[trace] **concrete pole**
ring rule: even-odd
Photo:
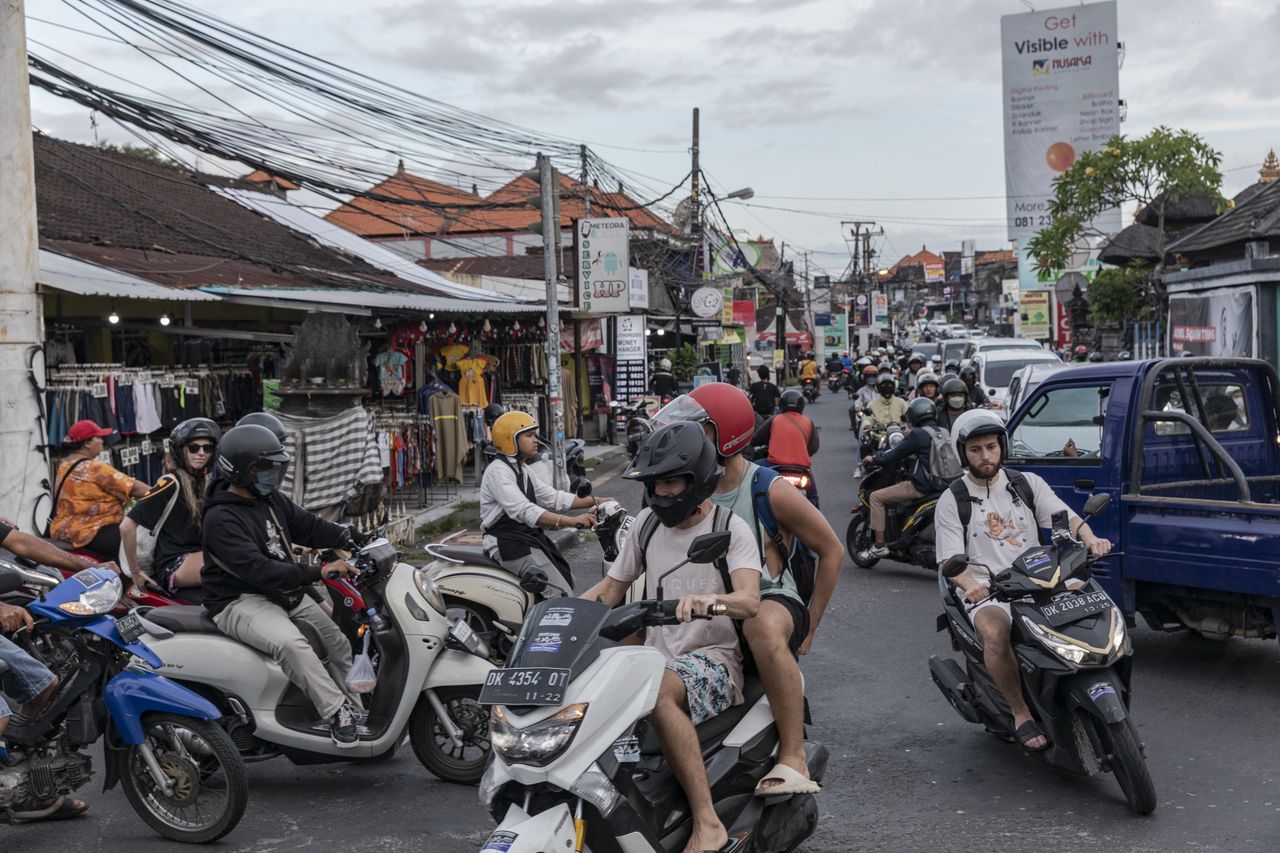
[[[44,362],[41,348],[43,320],[36,288],[38,253],[34,166],[23,0],[0,0],[0,389],[0,514],[13,516],[25,530],[35,532],[42,528],[48,511],[47,501],[41,505],[41,518],[33,519],[38,499],[48,493],[48,472],[41,448],[45,443],[41,399],[32,384],[32,371],[38,372],[34,379],[44,387]]]
[[[560,324],[557,293],[557,244],[561,242],[561,233],[555,203],[555,174],[550,158],[539,154],[538,162],[540,175],[542,228],[546,293],[546,355],[548,363],[548,398],[551,423],[547,425],[546,433],[551,446],[555,488],[563,491],[568,488],[565,466],[565,419],[560,360]]]

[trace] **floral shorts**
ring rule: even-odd
[[[694,652],[671,660],[666,663],[666,668],[676,674],[682,681],[685,687],[689,712],[692,722],[697,725],[728,709],[733,703],[733,685],[727,668],[702,652]]]

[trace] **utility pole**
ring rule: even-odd
[[[575,396],[578,402],[577,409],[571,414],[577,426],[576,435],[583,438],[584,426],[582,413],[585,404],[591,407],[589,384],[586,380],[586,370],[581,337],[581,319],[573,318]],[[590,218],[591,200],[591,189],[589,183],[587,146],[580,143],[580,178],[583,206],[583,218]],[[600,319],[600,323],[608,323],[609,319]],[[572,303],[577,304],[577,292]],[[575,269],[579,261],[575,256]],[[606,335],[609,330],[605,327]]]
[[[34,175],[34,164],[23,0],[0,0],[0,117],[0,230],[0,382],[6,393],[0,396],[0,493],[21,525],[34,533],[42,528],[45,518],[35,519],[36,503],[49,489],[49,474],[42,448],[46,442],[41,400],[32,380],[43,387],[42,312],[35,285],[38,272],[38,237]]]
[[[555,171],[549,157],[539,153],[538,162],[540,185],[544,270],[546,290],[545,347],[548,371],[548,399],[551,422],[548,426],[547,432],[552,452],[554,487],[562,491],[567,490],[564,447],[564,425],[565,419],[559,351],[560,343],[560,324],[558,308],[556,244],[561,242],[560,225],[555,203],[556,185]]]
[[[806,321],[811,335],[812,348],[819,357],[825,353],[825,346],[818,343],[819,338],[812,308],[812,280],[810,275],[809,258],[811,252],[803,250],[804,264],[805,298]]]

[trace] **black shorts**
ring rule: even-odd
[[[783,594],[772,594],[764,593],[761,601],[773,601],[785,607],[790,614],[793,627],[788,642],[789,648],[793,655],[797,654],[800,647],[809,634],[810,624],[810,613],[806,606],[789,595]]]

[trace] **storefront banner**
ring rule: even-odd
[[[824,330],[824,346],[827,353],[847,351],[847,329],[848,317],[845,313],[832,315],[831,322]]]
[[[1169,294],[1169,347],[1171,354],[1188,351],[1197,356],[1230,357],[1252,357],[1255,352],[1254,287],[1220,289],[1196,294]]]
[[[867,328],[871,323],[871,302],[870,297],[866,294],[858,294],[854,296],[850,319],[850,324],[856,328]]]
[[[878,324],[887,326],[889,318],[889,304],[888,295],[882,292],[878,292],[873,295],[872,301],[873,303],[873,321]]]
[[[734,324],[734,311],[733,307],[734,303],[733,297],[734,287],[725,285],[722,289],[721,324],[728,327]]]
[[[926,282],[933,283],[942,282],[945,278],[945,262],[941,261],[926,261],[923,265],[925,273],[925,278]]]
[[[604,343],[604,326],[602,318],[595,318],[580,321],[580,330],[581,350],[584,352],[601,348]],[[574,326],[574,321],[564,321],[561,325],[560,348],[562,352],[576,352]]]
[[[1101,149],[1120,129],[1118,75],[1119,68],[1117,2],[1103,2],[1003,16],[1001,20],[1004,140],[1008,231],[1009,240],[1033,236],[1050,223],[1049,203],[1053,193],[1052,182],[1073,164],[1080,153]],[[1122,224],[1118,207],[1095,220],[1094,226],[1107,233],[1119,232]]]
[[[1069,348],[1072,344],[1072,331],[1071,318],[1066,301],[1059,299],[1055,293],[1056,336],[1058,345],[1063,348]]]
[[[649,270],[631,267],[628,271],[629,276],[628,280],[629,306],[631,310],[644,309],[649,309]]]
[[[1041,340],[1048,339],[1051,334],[1052,320],[1051,307],[1050,303],[1051,291],[1028,291],[1021,294],[1020,305],[1020,315],[1021,323],[1019,333],[1020,337]]]
[[[621,313],[629,310],[630,298],[629,267],[629,220],[624,217],[593,219],[585,218],[577,221],[575,231],[575,264],[576,284],[581,310],[599,313]]]
[[[750,300],[734,300],[732,304],[732,325],[751,326],[755,326],[756,310],[756,306],[754,301]]]

